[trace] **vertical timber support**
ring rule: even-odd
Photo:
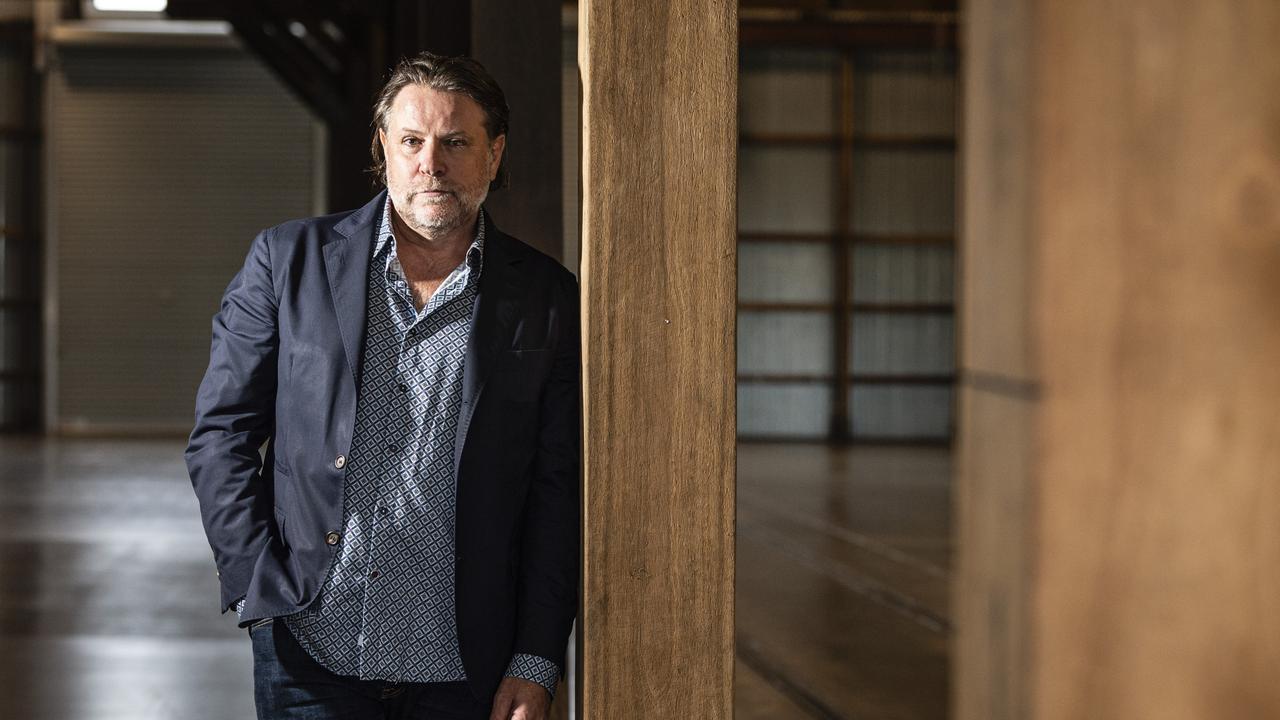
[[[580,628],[580,717],[589,720],[631,717],[731,720],[734,647],[735,291],[737,3],[731,0],[673,0],[667,3],[636,3],[625,0],[583,0],[579,4],[579,58],[583,97],[583,179],[582,290],[584,377],[584,597]]]
[[[1236,2],[973,0],[966,9],[962,359],[954,705],[957,720],[999,720],[1280,718],[1280,525],[1280,361],[1280,93],[1280,5],[1270,0]]]

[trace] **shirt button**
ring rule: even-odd
[[[335,468],[340,469],[344,468],[347,460],[345,456],[340,454],[335,458],[334,463]]]
[[[325,538],[326,543],[331,546],[335,545],[339,542],[340,538],[340,534],[337,532],[329,532]]]
[[[371,579],[375,579],[379,577],[380,573],[378,570],[374,570],[369,573],[369,578]]]
[[[407,392],[408,388],[407,384],[403,383],[398,384],[398,389],[402,392]]]

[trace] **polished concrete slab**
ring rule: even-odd
[[[217,610],[217,583],[182,460],[182,440],[101,440],[0,437],[0,674],[0,718],[27,720],[238,720],[252,717],[250,656],[246,634]],[[949,621],[947,579],[950,560],[949,452],[942,449],[895,448],[834,449],[819,445],[743,444],[739,451],[739,499],[736,698],[738,720],[798,720],[809,718],[940,720],[946,716]]]
[[[0,647],[0,717],[27,720],[236,720],[253,717],[250,656],[246,633],[217,611],[217,581],[181,455],[181,440],[115,441],[1,437],[0,444]]]
[[[736,712],[738,720],[796,717],[895,720],[941,720],[947,716],[949,635],[948,581],[950,558],[950,451],[937,448],[891,447],[832,448],[820,445],[741,444],[738,459],[737,628],[739,659]],[[772,696],[761,689],[761,683],[776,691]]]

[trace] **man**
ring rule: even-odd
[[[377,101],[372,154],[387,189],[360,210],[281,224],[258,235],[214,318],[211,362],[198,392],[195,425],[185,457],[219,572],[223,609],[236,608],[252,639],[259,718],[456,718],[541,720],[546,715],[577,608],[579,349],[576,281],[561,265],[498,230],[480,207],[489,190],[502,184],[508,111],[502,90],[478,62],[423,53],[399,64]]]

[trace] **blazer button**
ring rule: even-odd
[[[335,468],[340,469],[344,468],[346,464],[346,460],[345,455],[338,455],[335,460],[334,463]]]
[[[340,538],[340,534],[337,532],[329,532],[325,538],[326,543],[331,546],[335,545],[339,542]]]

